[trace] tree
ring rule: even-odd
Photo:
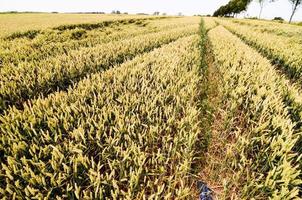
[[[284,19],[281,17],[275,17],[271,20],[281,22],[283,23]]]
[[[247,8],[247,7],[251,1],[252,0],[232,0],[225,5],[220,7],[219,9],[214,12],[213,16],[233,16],[233,17],[237,14],[241,13],[241,12],[246,10]]]
[[[258,17],[260,20],[262,12],[264,7],[264,5],[266,1],[267,0],[257,0],[260,5],[259,17]],[[270,2],[275,2],[275,0],[270,0]]]
[[[290,17],[289,23],[291,23],[293,17],[299,6],[301,5],[302,1],[302,0],[289,0],[292,5],[292,13]]]
[[[258,17],[260,20],[262,12],[264,5],[265,0],[257,0],[260,5],[259,17]]]

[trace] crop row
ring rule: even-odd
[[[217,26],[217,22],[213,19],[215,18],[209,17],[203,17],[204,25],[205,30],[208,31],[213,28]]]
[[[81,29],[87,30],[91,30],[105,27],[111,24],[118,23],[124,23],[122,24],[132,23],[136,21],[145,20],[155,20],[168,18],[165,16],[158,16],[154,17],[146,17],[128,19],[126,18],[118,20],[109,20],[97,23],[87,23],[81,24],[77,23],[73,24],[67,24],[61,25],[53,28],[51,29],[63,31],[76,29],[80,28]]]
[[[268,60],[264,58],[254,50],[245,44],[238,38],[221,26],[219,26],[209,31],[209,38],[211,42],[216,65],[220,71],[223,82],[222,88],[223,92],[223,103],[228,114],[228,118],[226,123],[231,125],[228,129],[231,138],[235,139],[228,152],[225,164],[236,172],[230,181],[234,187],[238,187],[242,198],[269,199],[291,199],[298,198],[299,194],[299,188],[302,182],[300,177],[302,162],[299,166],[299,156],[302,152],[299,148],[300,133],[296,125],[301,122],[301,118],[293,119],[293,107],[300,109],[297,103],[301,102],[301,97],[298,90],[289,84],[283,77],[278,74]]]
[[[10,65],[9,67],[17,66],[20,62],[29,61],[39,61],[40,59],[44,59],[50,56],[54,56],[59,54],[63,54],[72,49],[78,49],[82,47],[90,47],[98,44],[104,42],[112,40],[116,40],[122,37],[126,38],[132,35],[136,31],[138,31],[140,27],[138,26],[126,24],[116,24],[100,29],[96,29],[87,31],[83,29],[78,29],[63,31],[50,30],[46,30],[33,39],[23,38],[12,40],[13,41],[2,39],[1,44],[1,55],[2,66]]]
[[[30,65],[19,66],[18,68],[0,68],[0,111],[4,110],[10,105],[22,105],[22,102],[28,99],[34,98],[40,95],[46,95],[56,90],[65,89],[72,83],[77,81],[90,73],[100,72],[134,57],[138,54],[146,52],[182,37],[196,33],[198,29],[198,24],[185,27],[154,33],[146,34],[128,39],[98,45],[91,48],[83,48],[79,51],[72,51],[65,55],[60,56],[41,61],[37,63]]]
[[[247,26],[238,25],[227,20],[218,20],[220,24],[224,25],[228,29],[237,35],[249,44],[255,47],[264,55],[274,62],[272,63],[279,65],[286,73],[289,77],[298,82],[301,83],[302,67],[302,46],[300,42],[295,39],[288,37],[275,35],[270,33],[260,32],[253,30]]]
[[[156,20],[144,20],[140,19],[129,21],[129,23],[114,23],[107,27],[90,30],[80,29],[79,28],[72,30],[62,31],[52,30],[54,29],[44,30],[43,32],[33,39],[23,38],[10,41],[2,39],[0,52],[1,66],[14,67],[25,61],[30,62],[36,61],[60,54],[66,54],[71,50],[75,50],[84,47],[92,47],[101,43],[133,37],[142,34],[161,31],[166,29],[177,28],[184,25],[189,25],[187,18],[166,18],[168,19]],[[190,18],[190,23],[198,23],[197,19]]]
[[[241,20],[238,19],[234,20],[230,20],[234,23],[236,23],[240,25],[247,26],[252,30],[255,30],[260,32],[264,32],[271,33],[277,35],[290,37],[294,37],[297,39],[301,38],[302,31],[302,27],[301,26],[297,26],[290,24],[284,23],[284,24],[276,22],[260,20]]]
[[[198,44],[199,36],[191,35],[169,44],[105,72],[92,75],[79,82],[77,86],[71,88],[66,92],[57,92],[44,99],[38,99],[25,106],[23,111],[12,109],[4,116],[0,116],[0,150],[2,155],[0,173],[0,196],[10,198],[55,198],[102,199],[109,196],[115,199],[170,199],[176,197],[188,198],[191,192],[190,173],[191,167],[198,143],[203,141],[200,132],[199,90],[201,78],[199,68],[200,61]],[[147,41],[143,39],[141,45]],[[184,30],[179,29],[176,33]]]
[[[18,13],[20,14],[8,14],[0,16],[0,28],[1,30],[0,37],[6,37],[12,34],[17,32],[24,33],[28,31],[35,30],[42,30],[48,29],[54,27],[54,28],[58,27],[62,25],[66,25],[81,24],[81,25],[85,24],[89,25],[90,24],[100,23],[104,21],[120,21],[120,20],[148,18],[152,19],[155,18],[159,18],[158,16],[154,17],[155,16],[137,15],[113,15],[107,14],[103,15],[97,14],[67,14],[59,13],[61,14],[43,13],[22,13],[24,14]]]

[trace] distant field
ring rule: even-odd
[[[147,17],[149,16],[135,15],[126,15],[120,14],[122,15],[94,14],[62,14],[40,13],[29,13],[19,14],[12,13],[14,14],[0,14],[0,36],[14,32],[19,31],[24,31],[34,29],[45,29],[45,28],[57,26],[65,24],[89,23],[95,23],[108,20],[119,19],[136,18]]]

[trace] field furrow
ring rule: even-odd
[[[107,71],[90,76],[79,82],[76,87],[70,89],[66,92],[57,92],[44,99],[39,99],[24,107],[24,110],[11,109],[5,116],[0,117],[0,152],[6,156],[1,158],[0,176],[5,178],[0,181],[0,193],[6,197],[49,198],[57,198],[100,199],[110,196],[117,199],[172,198],[178,197],[191,198],[191,165],[195,160],[196,148],[203,140],[200,130],[200,83],[203,79],[200,75],[200,64],[199,35],[192,35],[178,40]]]

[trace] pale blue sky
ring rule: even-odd
[[[13,10],[22,11],[53,11],[66,12],[89,11],[99,11],[110,12],[113,10],[119,10],[123,12],[136,13],[140,12],[151,13],[155,11],[164,12],[172,15],[181,12],[186,15],[201,14],[211,14],[220,6],[227,3],[229,0],[211,0],[207,1],[203,0],[0,0],[0,11],[9,11]],[[288,20],[291,12],[291,5],[288,0],[277,0],[277,2],[267,4],[263,11],[263,17],[269,19],[278,16]],[[259,6],[255,0],[249,7],[247,12],[243,15],[258,16]],[[302,8],[300,8],[294,16],[294,20],[298,21],[302,21]]]

